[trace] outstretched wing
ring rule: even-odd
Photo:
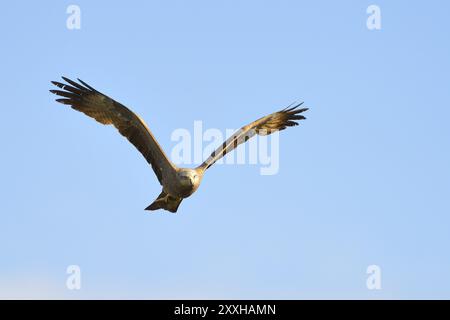
[[[80,84],[65,77],[62,77],[68,84],[52,81],[54,85],[63,90],[51,90],[49,91],[63,98],[56,99],[56,101],[70,106],[74,109],[83,113],[105,125],[111,124],[137,148],[152,167],[161,185],[164,170],[175,170],[174,166],[167,157],[147,126],[141,118],[123,105],[98,91],[79,79]]]
[[[282,110],[259,119],[243,127],[236,132],[229,138],[217,149],[211,154],[209,158],[202,163],[198,168],[206,170],[218,160],[234,149],[239,145],[247,141],[256,134],[261,135],[268,135],[276,131],[284,130],[285,128],[298,125],[296,121],[306,119],[301,113],[305,112],[309,108],[299,108],[303,103],[303,102],[294,106],[290,106]]]

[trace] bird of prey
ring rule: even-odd
[[[95,89],[80,79],[76,82],[65,77],[61,77],[66,83],[52,81],[52,83],[62,90],[49,90],[60,97],[56,101],[69,106],[78,111],[82,112],[88,116],[105,125],[112,125],[137,148],[151,166],[162,186],[162,191],[155,201],[144,210],[151,210],[164,209],[175,213],[183,199],[188,197],[197,190],[207,169],[226,154],[255,135],[267,135],[279,130],[283,130],[288,127],[298,125],[297,121],[306,118],[301,114],[309,109],[300,107],[302,103],[291,105],[279,111],[261,118],[241,128],[212,153],[202,164],[195,168],[179,168],[171,162],[145,123],[139,116],[123,105]]]

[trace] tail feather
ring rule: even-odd
[[[161,209],[167,210],[174,213],[176,212],[180,204],[183,199],[181,198],[177,198],[169,195],[163,191],[161,193],[153,203],[146,208],[144,209],[147,210],[152,210],[150,211]]]

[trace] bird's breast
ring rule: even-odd
[[[197,190],[198,186],[198,184],[192,184],[187,181],[179,180],[175,180],[177,181],[170,181],[164,186],[164,190],[169,194],[175,197],[181,198],[185,198],[190,196],[191,195]]]

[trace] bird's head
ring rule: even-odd
[[[201,173],[193,169],[181,169],[178,173],[178,177],[180,182],[183,186],[184,187],[192,189],[192,192],[196,190],[198,187],[200,183],[201,179]]]

